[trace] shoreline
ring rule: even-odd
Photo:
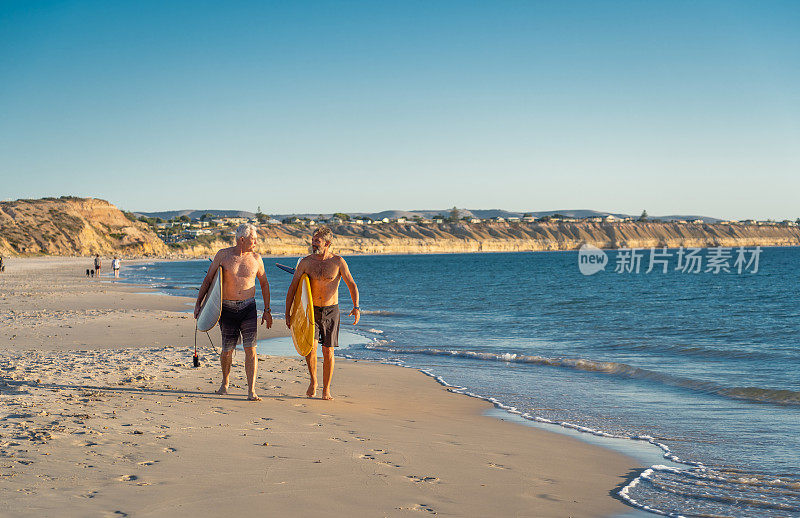
[[[136,509],[145,497],[150,508],[138,509],[142,515],[158,515],[180,492],[181,510],[208,509],[209,501],[196,508],[205,491],[220,495],[219,486],[258,500],[265,491],[290,516],[296,500],[286,497],[309,480],[330,477],[333,487],[315,485],[315,492],[337,503],[334,516],[357,512],[401,516],[423,512],[455,516],[485,508],[488,514],[531,516],[604,516],[626,514],[634,510],[611,495],[644,468],[631,458],[575,439],[486,416],[494,405],[481,399],[452,397],[451,391],[413,369],[338,358],[333,403],[298,397],[304,391],[305,367],[300,358],[260,357],[258,388],[264,403],[245,403],[234,387],[234,396],[216,396],[200,389],[202,383],[210,388],[220,379],[214,356],[202,351],[201,369],[189,369],[191,337],[183,304],[193,299],[153,293],[135,294],[146,287],[67,276],[56,284],[51,277],[86,259],[14,259],[13,264],[27,263],[23,270],[4,277],[0,307],[5,325],[0,335],[0,354],[21,393],[12,396],[0,385],[2,409],[12,401],[29,409],[8,421],[0,435],[0,457],[48,464],[20,458],[24,438],[7,441],[7,429],[28,421],[25,430],[43,430],[51,437],[41,444],[29,435],[27,449],[47,449],[51,444],[72,442],[72,447],[40,453],[55,461],[67,456],[74,466],[54,461],[33,479],[19,468],[6,481],[18,491],[6,491],[8,511],[35,513],[20,495],[27,489],[55,504],[80,498],[81,509],[95,511],[116,506]],[[94,418],[107,426],[123,416],[105,412],[123,400],[127,405],[119,409],[138,427],[168,426],[165,438],[136,443],[154,459],[133,463],[141,454],[123,452],[129,445],[92,439],[88,454],[74,444],[76,435],[102,438],[115,433],[92,425]],[[256,455],[261,469],[251,473],[265,483],[245,490],[249,467],[217,480],[198,460],[174,455],[187,447],[152,448],[172,441],[188,443],[222,458],[229,455],[246,466],[248,455]],[[89,458],[102,469],[131,472],[106,477],[94,497],[76,497],[65,487],[41,481],[53,476],[73,478]],[[93,419],[50,419],[60,424],[46,426],[44,418],[75,412],[75,405],[93,412]],[[90,391],[98,394],[80,399],[73,394],[54,403],[36,397],[57,390],[61,392]],[[342,500],[342,483],[371,489],[355,502]],[[187,404],[196,411],[141,418],[155,407],[186,410]],[[173,480],[190,469],[201,487],[186,487]],[[243,378],[240,354],[232,373],[232,388]],[[232,452],[207,438],[236,442],[243,451]],[[106,367],[105,357],[128,369],[126,377]],[[202,438],[184,431],[196,419],[202,422]],[[267,483],[275,471],[281,473],[283,492]],[[273,330],[258,339],[286,335],[277,319]],[[255,510],[249,502],[228,503],[246,513]],[[59,361],[84,365],[67,372],[57,367]],[[240,433],[227,436],[219,432],[233,423]],[[253,435],[273,439],[257,443],[240,438]],[[278,456],[262,444],[282,445]],[[73,433],[56,428],[77,425],[83,429]],[[60,286],[43,294],[47,281]],[[415,399],[403,398],[412,387]],[[158,430],[138,430],[149,437]],[[148,364],[148,356],[164,360]],[[81,383],[79,373],[93,382]],[[109,372],[94,376],[98,368]],[[8,290],[11,278],[18,284]]]

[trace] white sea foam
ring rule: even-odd
[[[363,310],[361,311],[362,315],[383,316],[395,316],[399,314],[391,311],[381,310]]]
[[[800,392],[788,390],[780,390],[757,387],[727,387],[714,382],[687,378],[615,362],[607,362],[581,358],[553,358],[536,355],[527,355],[509,352],[489,352],[427,348],[399,348],[376,342],[365,347],[374,351],[394,353],[457,357],[478,360],[530,364],[566,368],[590,372],[594,372],[632,379],[644,379],[675,387],[713,394],[733,399],[790,406],[800,405]]]

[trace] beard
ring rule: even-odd
[[[324,255],[325,251],[325,249],[324,247],[312,245],[312,252],[315,254],[320,255]]]

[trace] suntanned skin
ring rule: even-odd
[[[218,251],[200,288],[194,312],[195,319],[199,314],[201,305],[219,266],[223,268],[222,288],[224,300],[246,300],[255,296],[255,280],[259,280],[265,309],[261,319],[261,324],[266,323],[267,329],[272,327],[272,316],[270,312],[270,297],[269,286],[260,254],[253,251],[258,242],[255,233],[251,233],[247,236],[238,240],[236,246],[223,249]],[[245,347],[245,369],[248,381],[248,401],[262,401],[255,391],[255,382],[257,370],[256,347]],[[216,394],[228,394],[229,379],[234,349],[221,352],[220,359],[222,371],[222,383]]]
[[[326,306],[338,304],[338,289],[340,280],[344,280],[350,293],[353,304],[353,310],[348,314],[354,317],[353,325],[357,324],[360,317],[358,289],[345,260],[341,257],[330,252],[330,244],[317,235],[312,238],[312,248],[315,252],[301,260],[296,269],[287,294],[285,319],[287,327],[291,325],[289,313],[297,286],[303,274],[307,274],[310,281],[313,302],[315,306]],[[323,367],[323,391],[322,400],[333,400],[330,389],[334,365],[334,354],[333,347],[322,347],[324,360]],[[305,357],[310,375],[310,384],[306,393],[309,398],[316,397],[317,379],[317,344],[315,343],[311,352]]]

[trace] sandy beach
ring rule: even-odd
[[[263,402],[247,402],[242,352],[236,352],[230,395],[213,395],[220,382],[218,359],[203,335],[200,368],[191,368],[194,322],[188,311],[193,300],[150,293],[144,288],[85,278],[90,259],[69,258],[11,259],[0,281],[0,514],[4,516],[235,516],[307,516],[318,513],[328,516],[611,516],[631,510],[612,495],[641,466],[633,459],[568,437],[485,416],[490,403],[453,393],[420,372],[395,366],[337,360],[332,402],[306,398],[307,372],[302,358],[260,356],[257,390]],[[282,320],[268,330],[261,326],[259,339],[289,334]],[[218,345],[218,328],[211,331]]]

